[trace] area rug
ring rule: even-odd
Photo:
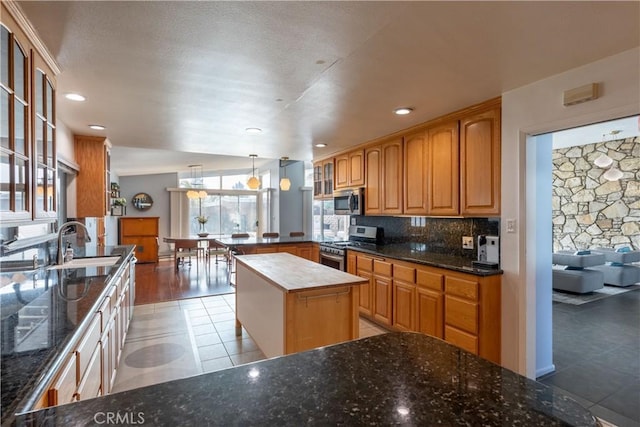
[[[640,285],[636,284],[625,287],[609,286],[605,285],[604,288],[585,294],[575,294],[556,291],[554,289],[552,299],[554,302],[558,302],[575,305],[580,305],[599,300],[615,295],[621,294],[623,293],[640,289]]]

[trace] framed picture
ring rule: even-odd
[[[118,205],[115,205],[111,206],[111,215],[114,216],[122,216],[126,214],[126,206]]]

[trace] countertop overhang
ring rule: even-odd
[[[385,334],[262,361],[184,379],[163,383],[22,415],[17,418],[17,426],[46,424],[51,426],[94,425],[105,412],[127,414],[141,424],[160,426],[191,425],[268,425],[289,426],[312,425],[423,425],[544,426],[595,426],[596,422],[591,413],[569,397],[543,384],[526,378],[442,341],[425,335],[407,332]]]

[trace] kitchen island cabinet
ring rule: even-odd
[[[244,327],[267,357],[273,357],[358,338],[359,330],[358,310],[359,288],[366,280],[296,256],[289,253],[278,253],[236,256],[237,287],[236,292],[236,332],[240,333],[240,325]]]
[[[161,426],[191,425],[242,426],[412,425],[421,426],[439,425],[448,426],[573,426],[594,427],[598,424],[591,413],[574,400],[555,389],[517,374],[438,339],[415,333],[399,332],[380,335],[155,385],[21,415],[16,426],[39,425],[62,426],[77,425],[94,425],[106,411],[126,415],[137,423]]]

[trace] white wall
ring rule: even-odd
[[[640,47],[621,53],[505,93],[502,99],[502,228],[501,232],[503,279],[502,306],[502,365],[531,378],[535,377],[537,368],[536,353],[536,266],[551,265],[551,247],[548,253],[548,258],[527,256],[527,238],[535,240],[536,235],[527,235],[538,227],[551,227],[550,223],[538,225],[535,221],[534,206],[528,206],[526,198],[526,188],[537,188],[535,174],[528,175],[531,181],[527,184],[526,149],[526,134],[534,135],[640,113]],[[569,107],[562,106],[563,91],[594,82],[601,83],[601,98]],[[506,225],[509,220],[516,220],[516,233],[506,233]]]

